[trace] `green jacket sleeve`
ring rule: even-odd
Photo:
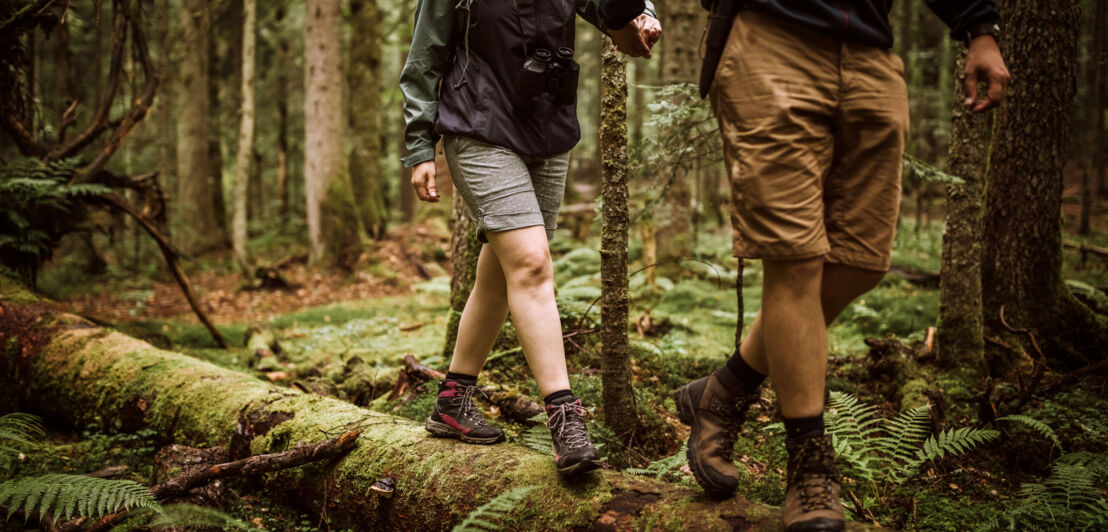
[[[453,0],[419,0],[416,8],[412,42],[409,54],[400,77],[399,85],[404,97],[405,139],[408,155],[402,159],[405,167],[412,167],[419,163],[434,159],[435,144],[434,125],[437,113],[439,85],[448,68],[455,25],[455,10]]]
[[[607,33],[607,28],[605,28],[599,13],[599,0],[576,0],[576,8],[579,15],[584,19],[602,32]],[[645,0],[645,13],[652,17],[657,18],[656,12],[653,3],[649,0]]]

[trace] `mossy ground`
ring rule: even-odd
[[[733,349],[735,324],[740,318],[734,290],[735,260],[729,256],[729,232],[721,231],[699,234],[696,261],[683,262],[679,273],[648,287],[644,272],[631,275],[631,340],[636,402],[644,425],[638,448],[625,452],[606,429],[593,422],[592,432],[613,465],[642,467],[677,453],[688,430],[676,420],[671,394],[675,388],[720,366]],[[448,361],[441,356],[442,331],[447,317],[449,285],[445,277],[436,277],[403,294],[336,303],[273,316],[265,323],[275,330],[285,348],[290,376],[340,377],[346,361],[356,356],[381,372],[399,366],[408,352],[430,367],[445,371]],[[967,523],[988,523],[1000,517],[1017,499],[1021,482],[1041,481],[1056,450],[1038,434],[1019,426],[1007,426],[1005,439],[965,456],[929,464],[919,476],[888,491],[869,510],[881,524],[920,530],[967,530]],[[908,344],[920,344],[938,317],[938,292],[889,275],[880,286],[849,306],[829,331],[830,351],[836,361],[830,366],[829,389],[852,393],[890,417],[898,410],[896,402],[877,391],[867,377],[865,337],[895,337]],[[566,333],[577,333],[567,344],[573,389],[600,420],[599,338],[588,331],[599,322],[599,260],[595,242],[577,243],[560,234],[553,244],[559,305]],[[782,436],[761,429],[777,418],[772,392],[751,410],[734,454],[740,463],[740,496],[772,505],[782,505],[785,460]],[[1077,386],[1045,399],[1034,399],[1025,413],[1050,425],[1063,439],[1064,450],[1108,454],[1108,400],[1101,389]],[[125,332],[251,376],[246,349],[216,350],[205,330],[190,321],[167,319],[115,323]],[[150,459],[143,436],[99,436],[95,428],[81,439],[70,434],[47,451],[69,460],[40,462],[45,470],[83,469],[115,460],[102,448],[105,441],[118,442],[119,460],[135,463],[136,481],[144,474],[139,464]],[[510,323],[500,336],[483,380],[538,398]],[[936,224],[916,229],[906,219],[897,238],[893,264],[912,270],[937,272],[942,233]],[[263,514],[263,524],[276,530],[316,526],[282,504],[249,495],[231,512],[248,519]],[[430,412],[434,397],[428,386],[405,402],[374,401],[371,408],[421,422]],[[748,262],[743,275],[744,327],[750,327],[761,299],[761,271],[759,262]],[[1105,285],[1105,267],[1078,261],[1066,254],[1066,276],[1096,286]],[[511,444],[519,444],[529,424],[492,416],[492,422],[507,429]],[[249,322],[220,323],[220,329],[232,344],[240,347]],[[663,477],[679,484],[696,485],[677,459]],[[962,409],[962,417],[945,420],[952,426],[972,426],[971,409]],[[634,241],[629,254],[632,272],[641,266],[641,247]],[[121,291],[140,302],[148,296],[138,284]],[[652,324],[641,335],[633,324],[648,313]],[[425,464],[427,476],[450,459],[444,454],[438,462]],[[658,516],[642,516],[641,527],[659,525]],[[272,437],[296,438],[278,430]],[[279,521],[295,528],[276,527]]]

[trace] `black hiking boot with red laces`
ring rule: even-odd
[[[600,453],[591,443],[584,420],[585,410],[579,398],[572,401],[547,405],[548,425],[553,441],[557,470],[561,475],[574,475],[597,469],[600,465]]]
[[[731,497],[738,487],[738,471],[733,462],[732,454],[739,430],[748,408],[759,396],[757,392],[747,393],[742,390],[731,390],[722,385],[716,373],[693,381],[677,389],[674,396],[680,420],[692,429],[688,440],[687,455],[690,468],[701,487],[710,495],[717,498]]]
[[[472,397],[475,392],[479,391],[477,385],[469,385],[454,381],[446,381],[440,385],[439,393],[433,412],[428,419],[426,428],[433,436],[456,438],[466,443],[481,444],[492,444],[504,440],[503,430],[488,425],[473,402]]]

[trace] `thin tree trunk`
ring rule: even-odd
[[[155,30],[157,34],[159,59],[158,69],[161,79],[157,97],[154,103],[157,123],[158,167],[160,185],[166,190],[174,191],[177,187],[173,119],[175,75],[172,58],[173,48],[175,41],[171,33],[172,25],[170,21],[171,14],[170,0],[157,0],[155,7]],[[168,218],[170,227],[174,227],[172,221],[177,214],[170,209]],[[171,205],[175,206],[177,202],[166,202],[167,206]],[[167,235],[172,233],[167,231]]]
[[[625,443],[629,443],[638,424],[630,370],[630,348],[627,335],[629,314],[627,265],[628,219],[627,158],[627,104],[626,61],[607,37],[602,58],[600,145],[602,149],[603,200],[601,248],[602,307],[602,376],[604,421]]]
[[[1047,354],[1073,368],[1103,358],[1108,351],[1108,324],[1073,297],[1063,285],[1060,216],[1071,107],[1075,91],[1079,7],[1075,4],[1044,0],[1010,0],[1004,4],[1002,27],[1006,28],[1003,46],[1011,73],[1013,90],[999,111],[990,163],[985,222],[985,238],[983,269],[983,302],[986,323],[991,330],[1006,334],[1007,328],[1000,311],[1012,327],[1034,329],[1039,344]]]
[[[965,56],[964,50],[957,63],[957,76],[953,91],[951,139],[948,172],[965,180],[963,185],[948,184],[941,268],[940,319],[938,326],[939,361],[945,366],[964,368],[971,377],[981,377],[986,374],[983,331],[981,270],[983,231],[982,227],[989,138],[988,115],[972,112],[963,105],[964,93],[963,87]]]
[[[276,173],[279,204],[279,215],[281,224],[287,224],[290,216],[289,209],[290,200],[289,189],[289,180],[288,103],[290,88],[288,73],[291,69],[290,60],[291,50],[286,26],[287,22],[286,13],[286,0],[277,0],[276,17],[278,37],[277,65],[278,69],[277,78],[277,91],[276,100],[278,116],[277,151],[277,164]]]
[[[182,0],[180,11],[181,41],[182,47],[191,53],[182,54],[177,64],[181,90],[178,96],[177,143],[178,192],[176,200],[179,224],[178,246],[186,255],[208,249],[222,240],[219,221],[217,217],[212,186],[212,167],[209,148],[209,52],[210,15],[208,2],[201,0]]]
[[[362,226],[370,237],[377,239],[384,237],[387,226],[387,212],[381,188],[382,177],[381,168],[381,88],[379,80],[381,71],[380,16],[376,0],[350,0],[351,25],[356,29],[351,36],[348,80],[350,91],[350,133],[353,140],[349,157],[349,171],[354,199]]]
[[[343,153],[343,81],[341,67],[341,14],[338,0],[307,0],[305,29],[305,176],[307,217],[312,261],[353,267],[348,249],[356,245],[357,234],[350,235],[350,227],[342,227],[352,208],[346,190],[345,163]],[[352,227],[358,227],[355,214]]]
[[[661,40],[662,84],[693,83],[697,81],[699,62],[698,53],[704,18],[698,0],[670,0],[661,4],[663,23],[668,35]],[[668,264],[660,267],[662,272],[672,274],[681,270],[672,260],[692,257],[692,196],[689,171],[677,167],[674,174],[662,178],[663,183],[670,182],[664,197],[654,209],[655,234],[658,261]]]
[[[257,7],[256,0],[243,0],[244,13],[242,33],[241,84],[241,106],[240,123],[233,189],[233,209],[232,240],[234,252],[239,266],[244,276],[248,278],[252,276],[251,260],[247,250],[247,207],[251,174],[251,165],[254,153],[255,117],[254,87],[255,83]]]
[[[450,304],[451,308],[447,324],[443,352],[443,356],[448,359],[452,356],[456,342],[460,318],[475,282],[478,258],[482,245],[477,238],[473,223],[469,218],[466,205],[460,194],[453,194],[451,231],[451,264],[452,268],[451,279]],[[440,180],[447,176],[440,176]]]

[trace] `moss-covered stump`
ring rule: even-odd
[[[737,498],[725,501],[709,500],[697,490],[611,471],[598,472],[572,485],[559,479],[550,457],[516,445],[475,446],[428,437],[421,425],[337,400],[283,388],[179,354],[161,350],[123,334],[100,328],[76,316],[40,313],[34,325],[4,323],[21,316],[9,299],[0,315],[0,371],[9,377],[1,394],[15,395],[23,409],[79,426],[95,421],[102,427],[125,429],[152,428],[173,441],[196,446],[227,445],[233,454],[278,452],[302,442],[312,443],[357,427],[362,432],[358,446],[342,459],[272,474],[263,481],[272,492],[327,516],[333,527],[361,529],[446,530],[479,505],[513,487],[536,485],[512,512],[508,530],[600,529],[605,530],[779,530],[779,510]],[[395,491],[390,499],[369,488],[385,476],[395,479]],[[46,332],[47,343],[35,340]]]

